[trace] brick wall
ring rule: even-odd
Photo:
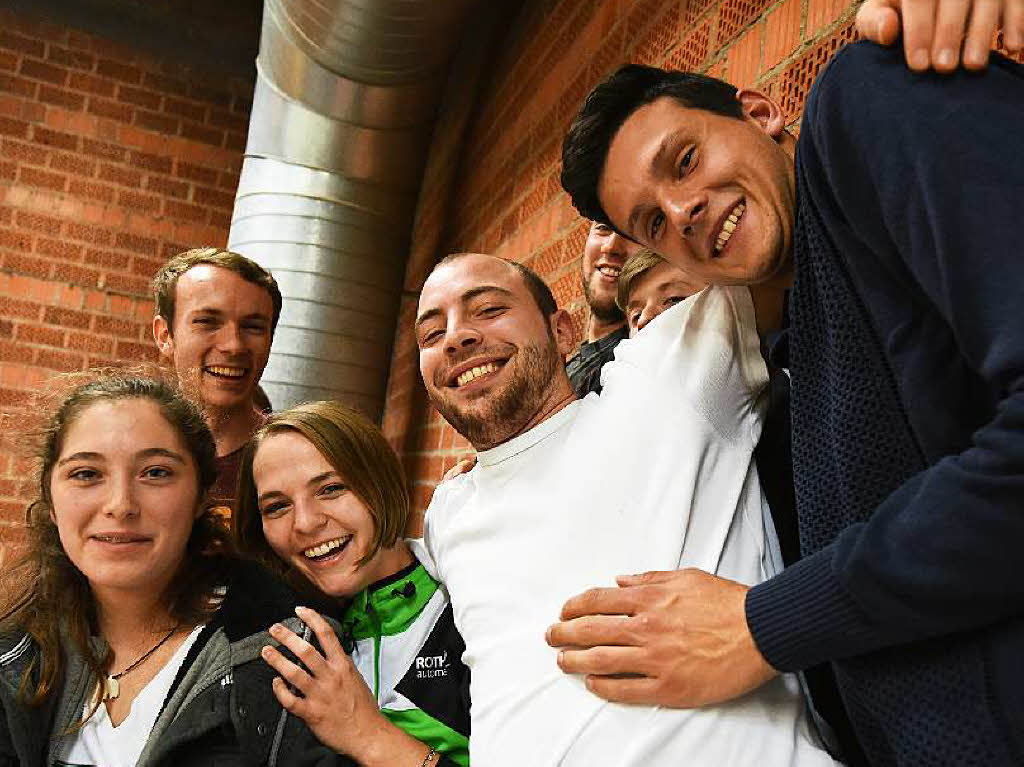
[[[419,512],[424,509],[439,478],[470,446],[429,406],[418,379],[415,342],[411,332],[417,292],[430,265],[447,252],[476,250],[514,259],[532,267],[549,283],[560,305],[571,312],[579,338],[587,315],[579,277],[579,261],[589,224],[579,218],[559,184],[561,138],[588,90],[622,63],[635,62],[709,73],[740,86],[757,87],[778,101],[795,130],[810,83],[837,48],[854,38],[853,17],[858,3],[845,0],[527,0],[495,59],[466,134],[440,131],[432,152],[446,160],[429,165],[412,240],[426,245],[413,248],[395,348],[384,423],[386,435],[403,456]],[[454,162],[459,169],[453,189],[439,189],[435,178],[445,178]],[[455,120],[444,113],[441,125]]]
[[[156,360],[150,329],[153,312],[148,286],[153,273],[169,255],[198,244],[225,245],[247,130],[253,79],[225,78],[71,27],[21,13],[0,10],[0,411],[15,410],[38,383],[57,373],[115,361]],[[22,518],[26,465],[8,452],[0,451],[0,548],[18,537],[9,524]]]

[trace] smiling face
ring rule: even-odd
[[[676,267],[666,262],[661,262],[637,277],[629,287],[629,296],[625,311],[631,338],[653,319],[669,308],[701,290],[704,285],[694,281]]]
[[[614,322],[623,320],[622,314],[615,302],[617,291],[619,273],[625,261],[639,249],[638,245],[624,238],[605,224],[597,222],[592,222],[585,245],[581,265],[584,294],[593,314],[603,322]]]
[[[765,97],[744,90],[738,96],[747,118],[739,119],[687,107],[666,96],[638,108],[626,119],[610,144],[598,189],[600,203],[615,226],[698,279],[714,284],[760,284],[776,279],[788,279],[795,212],[794,176],[790,137],[784,131],[784,120],[777,106]]]
[[[193,523],[199,512],[199,482],[195,462],[179,433],[169,424],[153,401],[137,398],[97,402],[83,410],[67,428],[59,454],[50,474],[51,513],[63,548],[74,565],[85,575],[94,591],[144,590],[160,594],[181,565]]]
[[[154,336],[161,354],[171,361],[184,386],[205,405],[224,410],[252,408],[253,394],[268,360],[272,338],[273,301],[267,290],[228,269],[203,263],[190,269],[177,279],[173,328],[159,315],[154,320]]]
[[[374,582],[399,570],[412,559],[407,547],[401,540],[392,547],[379,549],[367,563],[359,564],[373,545],[374,522],[366,506],[348,487],[344,479],[310,441],[295,430],[272,433],[260,442],[253,461],[253,475],[264,536],[275,554],[327,595],[339,598],[353,596]]]
[[[561,309],[549,317],[544,316],[520,273],[508,263],[490,256],[474,254],[460,257],[436,268],[424,285],[420,298],[416,326],[421,375],[431,401],[448,422],[478,449],[489,449],[525,431],[549,416],[557,404],[573,395],[562,361],[573,345],[571,319]]]

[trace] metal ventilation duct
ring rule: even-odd
[[[458,42],[468,0],[266,0],[249,136],[227,245],[273,271],[285,299],[263,385],[277,409],[308,399],[337,398],[378,417],[382,407],[409,236],[427,147],[447,73],[446,66]]]

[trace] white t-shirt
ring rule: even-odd
[[[472,730],[470,759],[474,767],[580,765],[723,767],[834,764],[809,736],[796,680],[784,676],[733,702],[693,711],[607,703],[585,690],[581,677],[562,673],[543,635],[566,599],[592,586],[613,585],[615,575],[694,566],[751,585],[773,573],[765,543],[763,498],[753,459],[763,417],[761,395],[769,377],[760,353],[749,292],[744,288],[709,288],[661,314],[636,337],[621,343],[603,373],[603,392],[571,404],[535,428],[491,450],[480,452],[474,470],[438,487],[426,515],[425,543],[451,596],[457,626],[466,642],[465,662],[471,669]]]
[[[129,715],[116,727],[112,725],[106,707],[101,703],[92,715],[62,749],[59,765],[72,765],[76,767],[134,767],[144,748],[175,677],[189,651],[202,629],[202,624],[194,629],[164,666],[134,698]],[[84,713],[88,713],[88,703]]]

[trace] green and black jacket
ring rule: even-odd
[[[455,626],[452,609],[446,593],[417,560],[410,566],[372,585],[356,596],[342,618],[343,638],[357,668],[376,697],[381,711],[390,721],[413,737],[434,748],[441,758],[437,766],[469,765],[468,739],[470,730],[469,670],[461,661],[465,645]]]

